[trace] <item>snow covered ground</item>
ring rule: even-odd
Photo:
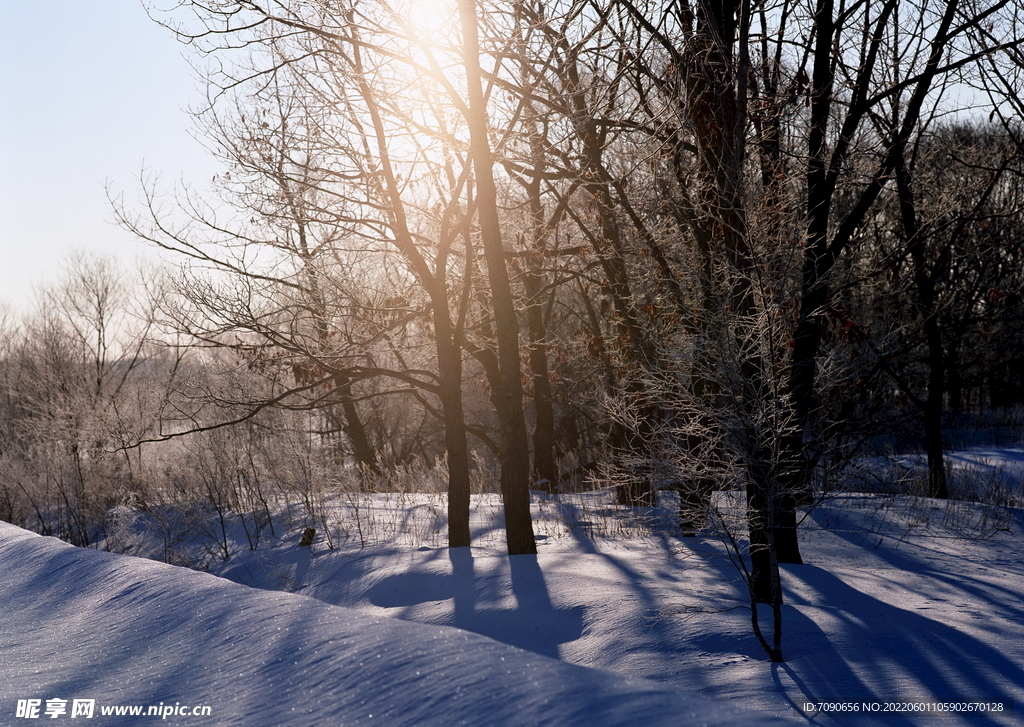
[[[503,555],[493,497],[477,498],[477,543],[472,549],[446,550],[424,531],[420,545],[352,542],[329,550],[321,533],[310,549],[297,547],[298,529],[280,527],[255,550],[236,532],[228,560],[210,565],[217,575],[258,589],[153,562],[80,550],[0,524],[0,724],[28,723],[10,717],[18,700],[91,697],[104,704],[204,704],[218,711],[213,717],[168,717],[179,724],[588,724],[752,724],[794,718],[808,725],[1024,725],[1024,510],[897,495],[847,493],[813,510],[800,527],[804,565],[784,565],[783,664],[769,664],[753,636],[742,583],[714,535],[686,539],[656,524],[645,531],[630,520],[617,528],[606,494],[593,493],[590,500],[535,501],[540,540],[538,557]],[[1019,486],[1015,453],[989,452],[987,461]],[[403,518],[433,508],[409,497]],[[942,709],[952,704],[970,712],[868,711]],[[807,710],[809,704],[828,704],[846,711]],[[137,716],[109,724],[145,724],[148,718]],[[757,711],[755,717],[726,710],[739,707]],[[981,455],[964,454],[962,461],[981,461]]]
[[[538,558],[510,557],[484,547],[473,551],[373,549],[346,552],[299,549],[290,544],[235,556],[221,570],[225,577],[264,588],[285,588],[367,613],[466,629],[542,654],[694,690],[710,698],[779,715],[803,716],[815,724],[868,724],[864,713],[806,714],[804,704],[824,702],[850,704],[981,702],[1002,704],[1002,713],[957,715],[886,714],[882,722],[895,725],[1024,724],[1024,560],[1021,551],[1024,523],[1020,512],[1010,515],[982,540],[963,538],[963,528],[987,527],[974,505],[945,506],[874,495],[850,495],[814,512],[804,524],[802,542],[805,565],[784,565],[784,664],[770,665],[753,637],[741,582],[714,539],[653,538],[626,540],[553,539],[542,541]]]
[[[305,596],[252,589],[206,574],[128,556],[84,550],[0,522],[0,725],[70,720],[71,724],[132,725],[140,724],[309,726],[380,725],[551,725],[783,725],[787,721],[707,700],[667,685],[575,666],[466,631],[411,623],[321,603]]]

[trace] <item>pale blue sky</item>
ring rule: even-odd
[[[202,101],[202,91],[183,55],[187,50],[167,31],[148,19],[140,0],[0,0],[0,297],[21,308],[35,284],[58,277],[60,263],[74,248],[115,255],[129,266],[138,254],[156,255],[112,223],[113,216],[105,194],[106,183],[134,198],[142,166],[160,173],[167,187],[182,177],[201,186],[216,172],[216,163],[190,135],[191,121],[186,108]]]

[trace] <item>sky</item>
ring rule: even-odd
[[[78,250],[113,256],[129,267],[139,255],[157,260],[156,253],[114,223],[106,188],[135,200],[142,168],[158,174],[166,188],[181,178],[201,186],[217,171],[216,161],[190,133],[193,124],[187,109],[203,100],[202,88],[186,58],[188,49],[148,17],[140,0],[0,0],[0,298],[18,309],[27,309],[34,286],[57,279],[66,257]]]

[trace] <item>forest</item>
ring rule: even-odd
[[[79,254],[26,314],[6,313],[0,326],[0,520],[81,546],[126,550],[124,518],[146,523],[164,561],[201,568],[231,556],[234,531],[254,550],[273,536],[281,511],[298,532],[312,528],[330,549],[368,540],[358,509],[378,494],[431,494],[433,526],[450,548],[471,546],[474,497],[499,493],[508,555],[537,554],[533,505],[546,498],[608,489],[620,511],[640,519],[659,502],[679,502],[674,527],[682,539],[718,532],[743,575],[762,648],[773,661],[782,661],[780,564],[801,564],[799,529],[810,507],[852,486],[850,474],[870,458],[920,453],[924,474],[889,483],[890,491],[943,500],[984,500],[987,495],[950,476],[949,449],[1024,431],[1024,9],[1014,0],[717,0],[515,0],[181,0],[152,16],[186,45],[208,91],[195,113],[196,129],[224,169],[214,179],[173,185],[150,173],[134,188],[110,192],[119,224],[162,253],[163,265],[134,270],[115,260]],[[773,613],[775,636],[760,636],[757,602]]]

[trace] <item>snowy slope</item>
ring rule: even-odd
[[[902,495],[844,493],[812,511],[799,529],[805,565],[784,565],[783,665],[770,664],[752,636],[743,585],[713,534],[683,539],[677,529],[636,525],[608,492],[583,493],[575,500],[534,498],[540,555],[506,557],[499,502],[494,495],[477,496],[474,548],[450,550],[416,517],[442,510],[410,493],[398,498],[370,494],[362,505],[364,528],[404,524],[394,542],[372,537],[328,546],[321,534],[310,549],[296,545],[303,524],[282,517],[255,550],[236,526],[225,562],[197,553],[214,574],[263,591],[155,563],[72,548],[0,523],[0,725],[33,723],[14,717],[18,699],[83,698],[107,705],[208,705],[211,717],[168,718],[170,724],[495,724],[748,724],[765,718],[726,711],[724,704],[821,725],[891,724],[906,727],[1024,724],[1024,511],[1019,507],[1024,453],[977,450],[952,459],[963,487],[1005,482],[1006,504],[991,506]],[[948,713],[808,713],[803,705],[820,702],[836,704],[999,704],[1002,711]],[[128,513],[118,543],[136,553],[162,554],[138,513]],[[654,519],[671,525],[674,506],[669,500]],[[111,724],[146,724],[152,717],[106,721]],[[568,664],[610,670],[617,675],[575,669]],[[338,514],[350,526],[352,512]]]
[[[816,509],[801,527],[801,546],[806,565],[784,565],[783,665],[771,665],[752,636],[743,586],[714,538],[653,537],[594,541],[588,538],[542,539],[538,558],[508,557],[496,549],[392,548],[382,546],[348,551],[296,548],[294,537],[254,552],[241,548],[218,572],[225,577],[264,589],[287,589],[374,615],[461,627],[538,653],[700,692],[702,696],[771,713],[805,717],[815,724],[870,724],[873,714],[807,714],[802,707],[808,702],[892,704],[1000,703],[1002,712],[953,714],[889,713],[883,722],[896,725],[1024,725],[1024,522],[1019,511],[1002,512],[997,520],[974,504],[851,494]]]
[[[465,631],[386,618],[328,604],[300,595],[255,590],[212,576],[141,559],[80,549],[0,522],[0,725],[39,723],[17,714],[19,700],[39,700],[39,722],[79,724],[71,714],[75,699],[95,701],[91,725],[161,724],[202,725],[553,725],[782,725],[785,720],[716,703],[673,687],[568,664]],[[101,716],[102,707],[129,706],[209,706],[210,716]],[[45,711],[54,699],[67,700],[64,713],[50,720]]]

